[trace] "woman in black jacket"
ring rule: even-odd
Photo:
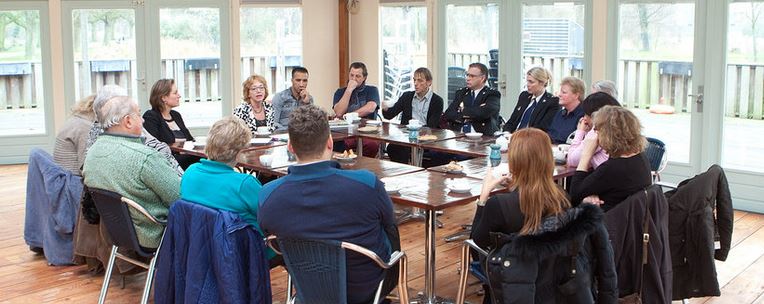
[[[510,263],[498,263],[499,272],[489,264],[487,271],[491,282],[491,294],[498,303],[580,303],[615,303],[618,294],[612,252],[599,208],[588,206],[570,209],[570,203],[565,193],[553,180],[554,163],[550,139],[546,133],[536,128],[525,128],[514,133],[507,152],[511,177],[495,178],[490,169],[485,178],[473,224],[472,238],[479,247],[492,249],[491,255],[508,258]],[[511,191],[489,197],[490,192],[502,181],[508,181]],[[495,244],[489,236],[493,233],[504,234],[505,243]],[[483,303],[490,303],[488,293]],[[571,263],[571,255],[576,261],[575,265]],[[512,278],[502,275],[512,273]],[[536,272],[527,272],[533,268]],[[576,271],[571,275],[574,266]]]
[[[144,121],[143,126],[154,137],[170,146],[182,146],[185,141],[193,141],[194,139],[186,127],[180,113],[171,109],[180,105],[180,95],[173,79],[160,79],[153,85],[149,101],[152,109],[146,111],[143,116]],[[184,170],[193,163],[198,162],[199,158],[195,156],[174,153],[175,158]]]

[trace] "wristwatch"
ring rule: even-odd
[[[478,197],[475,202],[477,205],[478,206],[482,207],[485,206],[486,201],[481,201]]]

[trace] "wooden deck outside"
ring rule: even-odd
[[[29,250],[23,239],[23,231],[25,207],[26,165],[0,166],[0,212],[3,216],[0,226],[0,303],[93,303],[97,301],[103,278],[102,274],[94,275],[88,272],[85,266],[56,267],[47,265],[45,259]],[[764,303],[764,221],[764,215],[736,211],[733,238],[733,247],[726,262],[717,262],[718,279],[722,290],[722,297],[706,299],[692,299],[690,303]],[[469,205],[448,209],[440,219],[446,226],[437,230],[437,294],[447,298],[455,298],[457,290],[459,251],[460,243],[445,243],[441,237],[457,231],[460,225],[470,221],[474,212],[474,205]],[[400,230],[403,246],[409,257],[409,287],[413,290],[423,289],[424,251],[423,222],[414,222],[401,225]],[[139,301],[145,274],[126,277],[124,289],[120,289],[119,276],[115,275],[107,299],[109,303],[135,303]],[[280,267],[271,272],[273,297],[274,303],[283,303],[286,283],[285,273]],[[468,290],[467,299],[472,303],[480,303],[482,299],[476,293],[480,287],[474,286]]]

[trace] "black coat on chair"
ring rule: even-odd
[[[546,132],[551,124],[556,111],[560,110],[559,98],[546,91],[541,97],[539,102],[531,115],[528,127],[532,127],[540,129]],[[521,120],[523,114],[534,96],[526,91],[524,91],[519,95],[517,103],[509,119],[504,126],[503,130],[513,133],[516,129]]]
[[[500,100],[501,96],[500,92],[489,87],[485,86],[477,95],[471,105],[466,105],[469,95],[472,90],[466,87],[456,91],[454,100],[445,112],[444,117],[448,123],[448,127],[454,129],[460,128],[464,124],[465,120],[469,121],[477,132],[480,132],[486,135],[490,135],[499,130],[499,120]],[[460,111],[461,104],[465,105]]]

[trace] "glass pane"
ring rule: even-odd
[[[383,100],[389,100],[396,101],[403,92],[413,90],[413,71],[420,67],[427,67],[427,12],[425,6],[404,6],[386,7],[382,6],[380,10],[380,33],[383,52],[382,56],[384,75],[384,93]]]
[[[618,69],[620,96],[619,100],[625,106],[631,108],[641,121],[644,135],[662,140],[666,145],[669,161],[689,163],[690,148],[691,98],[687,96],[692,93],[692,73],[695,3],[666,4],[662,3],[620,4],[620,26],[619,41],[620,45]]]
[[[522,35],[523,69],[520,73],[521,83],[525,83],[525,74],[532,66],[543,66],[552,73],[552,80],[547,88],[548,92],[556,92],[560,80],[567,76],[574,76],[582,78],[584,49],[584,20],[585,16],[583,4],[562,3],[549,5],[524,5],[523,10],[523,30]]]
[[[265,77],[268,83],[270,92],[269,99],[277,92],[285,89],[291,86],[291,72],[293,67],[302,66],[302,9],[298,7],[280,7],[276,8],[254,7],[243,7],[241,11],[240,33],[241,37],[241,74],[240,83],[253,74],[257,74]]]
[[[479,62],[489,67],[489,78],[488,85],[497,90],[498,62],[498,47],[499,43],[498,28],[499,23],[498,14],[499,5],[492,3],[483,5],[448,5],[446,10],[447,36],[448,96],[448,104],[454,99],[453,93],[466,85],[465,74],[467,68],[470,63]]]
[[[196,8],[168,9],[160,9],[160,31],[162,78],[174,78],[181,98],[181,105],[175,109],[181,113],[187,127],[210,126],[222,116],[220,69],[220,32],[219,9],[215,8]]]
[[[722,167],[758,172],[764,172],[764,164],[761,160],[761,152],[764,148],[764,72],[764,38],[764,28],[764,21],[759,18],[764,12],[764,3],[758,2],[741,2],[730,4],[729,13],[726,89],[722,150]]]
[[[41,59],[40,30],[40,15],[38,10],[0,10],[0,31],[4,31],[0,35],[0,136],[38,134],[45,133],[44,97],[43,93],[44,83]]]
[[[78,9],[72,11],[72,41],[74,64],[75,101],[95,93],[103,86],[109,84],[115,84],[127,89],[130,95],[134,97],[137,90],[135,28],[135,12],[130,9]]]

